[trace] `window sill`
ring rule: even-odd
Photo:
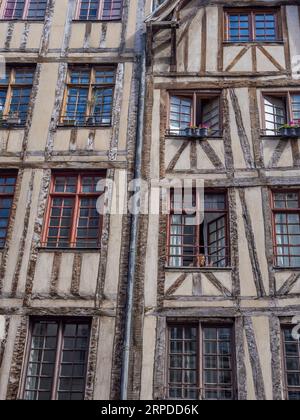
[[[62,124],[58,124],[57,127],[59,129],[72,129],[77,128],[81,129],[85,128],[86,129],[111,129],[112,127],[112,125],[92,125],[80,124],[68,125]]]
[[[38,23],[43,24],[45,21],[45,19],[23,19],[25,18],[20,19],[16,19],[0,18],[0,22],[11,22],[15,23],[19,22],[28,23],[28,22],[33,23]]]
[[[73,18],[72,23],[107,23],[121,23],[122,21],[121,17],[120,19],[85,19],[74,19]]]
[[[273,266],[273,268],[276,272],[289,271],[293,271],[300,272],[300,267],[285,267]]]
[[[251,45],[255,46],[268,45],[284,45],[284,41],[282,40],[278,40],[276,41],[247,41],[243,42],[239,41],[223,41],[223,46],[240,46]]]
[[[87,253],[99,253],[101,250],[101,248],[62,248],[64,247],[58,248],[39,247],[37,248],[39,252],[52,253],[60,252],[67,253],[80,253],[78,252]]]
[[[222,268],[218,267],[180,267],[175,267],[165,266],[165,270],[169,272],[211,272],[218,271],[222,272],[223,271],[228,272],[232,271],[232,267],[226,267]]]

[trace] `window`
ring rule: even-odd
[[[100,247],[102,221],[102,217],[98,212],[96,206],[100,194],[97,190],[97,183],[103,178],[103,174],[82,173],[78,174],[64,173],[66,174],[57,174],[53,177],[50,189],[50,197],[48,211],[46,219],[46,228],[43,239],[43,245],[52,248],[67,248],[71,247],[80,248],[95,248]]]
[[[173,399],[193,399],[216,400],[235,400],[234,384],[233,361],[233,329],[231,325],[225,325],[216,326],[208,324],[194,323],[188,324],[179,324],[169,325],[168,374],[168,398]]]
[[[253,41],[260,42],[272,42],[280,40],[280,29],[279,25],[280,19],[280,13],[276,10],[266,10],[262,9],[253,11],[245,9],[235,10],[226,12],[225,17],[226,24],[225,39],[230,42],[249,42]]]
[[[98,67],[96,68],[71,68],[68,74],[67,87],[64,103],[61,124],[66,125],[93,126],[110,126],[112,122],[112,112],[115,77],[115,72],[114,68],[104,68]]]
[[[7,70],[5,79],[0,79],[0,127],[10,122],[16,125],[23,125],[26,123],[31,94],[34,75],[34,68],[20,67],[8,68]]]
[[[123,0],[79,0],[78,4],[77,19],[80,20],[107,20],[111,21],[116,20],[120,20],[122,16],[122,12]]]
[[[20,19],[33,20],[44,20],[48,0],[7,0],[6,3],[3,16],[4,19],[17,19],[22,20]]]
[[[279,267],[300,267],[300,191],[294,191],[283,191],[273,192],[272,206],[273,206],[274,243],[274,253],[275,265]]]
[[[13,201],[16,183],[17,175],[13,173],[0,173],[0,248],[3,248],[5,245],[10,218]]]
[[[283,93],[264,94],[265,127],[265,135],[277,135],[279,132],[279,128],[283,125],[291,122],[292,121],[296,122],[300,120],[300,93],[296,92],[281,92]]]
[[[220,134],[221,121],[220,98],[220,93],[207,93],[194,92],[190,93],[188,92],[182,93],[170,93],[169,129],[168,132],[172,135],[184,135],[185,129],[191,126],[198,126],[196,127],[206,126],[211,130],[210,136],[219,136]]]
[[[289,327],[287,326],[283,328],[283,337],[284,347],[285,381],[287,389],[287,396],[288,400],[300,400],[300,341],[294,339],[292,335],[292,331],[294,327]]]
[[[205,192],[204,213],[204,220],[202,224],[195,223],[197,218],[192,212],[178,210],[176,194],[172,193],[171,202],[171,213],[169,217],[169,246],[168,265],[171,267],[227,267],[229,263],[228,217],[227,202],[227,196],[224,192]],[[199,207],[199,200],[195,190],[193,193],[193,208]]]
[[[29,342],[29,350],[24,388],[24,400],[83,400],[85,395],[85,386],[89,347],[90,331],[90,320],[66,319],[59,320],[50,318],[45,320],[39,319],[32,320],[31,324]]]

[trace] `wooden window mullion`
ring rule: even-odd
[[[61,320],[58,324],[57,343],[56,352],[56,356],[53,375],[52,391],[51,398],[53,400],[57,400],[58,384],[60,367],[62,354],[63,336],[63,324]]]
[[[25,0],[25,3],[23,13],[23,19],[26,19],[28,16],[28,14],[30,3],[31,0]]]

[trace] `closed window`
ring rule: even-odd
[[[5,19],[17,19],[38,20],[44,20],[48,0],[7,0],[5,6],[3,17]]]
[[[55,174],[52,179],[49,203],[46,221],[46,228],[43,237],[43,246],[51,248],[95,248],[100,247],[101,236],[102,218],[97,209],[97,201],[100,195],[97,191],[97,184],[103,178],[103,174],[92,173],[82,173],[78,174],[66,173],[64,174]]]
[[[168,265],[172,267],[227,267],[229,263],[228,213],[227,206],[227,196],[225,192],[213,192],[205,193],[204,200],[204,219],[202,223],[198,225],[196,213],[182,209],[178,210],[176,193],[172,194],[171,205],[171,213],[169,217],[169,235],[168,258]],[[197,208],[200,205],[196,190],[193,194],[193,208]],[[183,203],[185,199],[183,195],[182,200]]]
[[[0,248],[3,248],[5,245],[12,207],[17,177],[15,173],[0,173]]]
[[[267,135],[275,135],[279,134],[279,130],[283,125],[288,124],[299,124],[300,120],[300,92],[286,92],[270,94],[264,94],[263,98],[264,100],[264,106],[265,134]]]
[[[272,201],[273,211],[274,241],[274,260],[276,266],[283,267],[300,267],[300,190],[296,191],[283,191],[273,192],[273,197]]]
[[[78,5],[77,19],[80,20],[109,20],[107,21],[119,20],[121,19],[122,13],[123,0],[79,0]]]
[[[227,11],[225,15],[226,26],[225,39],[229,42],[249,42],[253,41],[260,42],[274,42],[280,40],[280,15],[278,11],[261,9],[256,11],[244,10],[238,9],[240,10]]]
[[[28,355],[23,396],[25,400],[83,400],[85,395],[85,388],[90,336],[90,321],[78,319],[37,319],[31,321],[28,350]]]
[[[0,79],[0,128],[10,123],[16,125],[23,125],[26,123],[32,89],[35,68],[25,67],[17,67],[15,68],[8,68],[4,79]]]
[[[221,118],[220,95],[219,93],[212,93],[208,94],[197,92],[191,93],[190,92],[174,94],[170,94],[169,126],[168,133],[172,135],[185,135],[185,129],[189,127],[205,127],[209,129],[211,136],[219,136],[221,133]]]
[[[300,341],[295,339],[292,334],[294,326],[291,327],[287,326],[283,328],[284,355],[285,377],[285,381],[287,389],[287,400],[300,400]]]
[[[231,400],[235,399],[235,394],[233,360],[233,329],[231,325],[222,325],[218,326],[202,323],[187,323],[183,324],[173,324],[169,325],[168,356],[168,371],[167,398],[175,399]]]
[[[67,86],[61,120],[61,125],[98,126],[110,126],[112,122],[112,113],[114,89],[115,77],[115,72],[114,68],[109,68],[97,67],[95,68],[71,68],[68,74]]]

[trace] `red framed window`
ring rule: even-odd
[[[47,6],[48,0],[6,0],[4,11],[2,15],[4,19],[15,19],[38,20],[42,20],[45,18],[45,14]]]
[[[5,246],[7,234],[11,213],[16,184],[17,178],[17,173],[0,173],[0,248],[3,248]]]
[[[280,21],[280,12],[277,10],[267,9],[253,10],[237,9],[235,10],[228,10],[225,14],[225,40],[229,42],[236,42],[240,43],[247,42],[273,42],[281,40]]]
[[[292,333],[294,326],[284,326],[282,330],[283,339],[284,347],[284,361],[285,373],[286,395],[288,400],[300,400],[300,341],[294,339]]]
[[[229,266],[229,246],[228,211],[227,194],[223,192],[214,191],[216,192],[206,192],[204,196],[204,221],[200,224],[196,223],[197,217],[195,213],[178,208],[175,193],[171,192],[171,212],[169,218],[168,262],[169,267],[218,267],[220,268]],[[193,207],[198,208],[200,200],[195,190],[193,190]],[[184,196],[182,196],[182,202],[184,202]]]
[[[169,109],[169,129],[167,130],[167,134],[184,136],[187,128],[194,127],[200,128],[203,127],[209,129],[209,135],[213,137],[221,135],[221,109],[220,92],[199,92],[184,91],[180,92],[170,92],[169,99],[170,108]]]
[[[234,362],[233,329],[232,325],[213,325],[202,323],[186,323],[182,324],[173,324],[169,325],[168,356],[168,375],[167,394],[168,398],[173,399],[232,400],[235,400],[235,393]]]
[[[97,185],[100,180],[104,178],[103,173],[84,173],[76,174],[66,173],[64,174],[55,174],[52,179],[50,190],[50,196],[43,238],[43,246],[51,248],[67,248],[71,247],[78,248],[95,248],[100,247],[101,237],[102,217],[97,210],[97,201],[100,195],[97,191]]]
[[[90,320],[80,319],[49,319],[31,319],[28,345],[27,363],[24,381],[23,396],[24,400],[83,400],[85,395],[85,388],[90,336]]]
[[[273,191],[272,196],[273,221],[274,241],[274,265],[280,267],[300,267],[300,190],[291,190],[289,191]]]
[[[123,0],[78,0],[78,4],[76,18],[79,20],[106,20],[111,21],[116,20],[120,20],[122,16]]]

